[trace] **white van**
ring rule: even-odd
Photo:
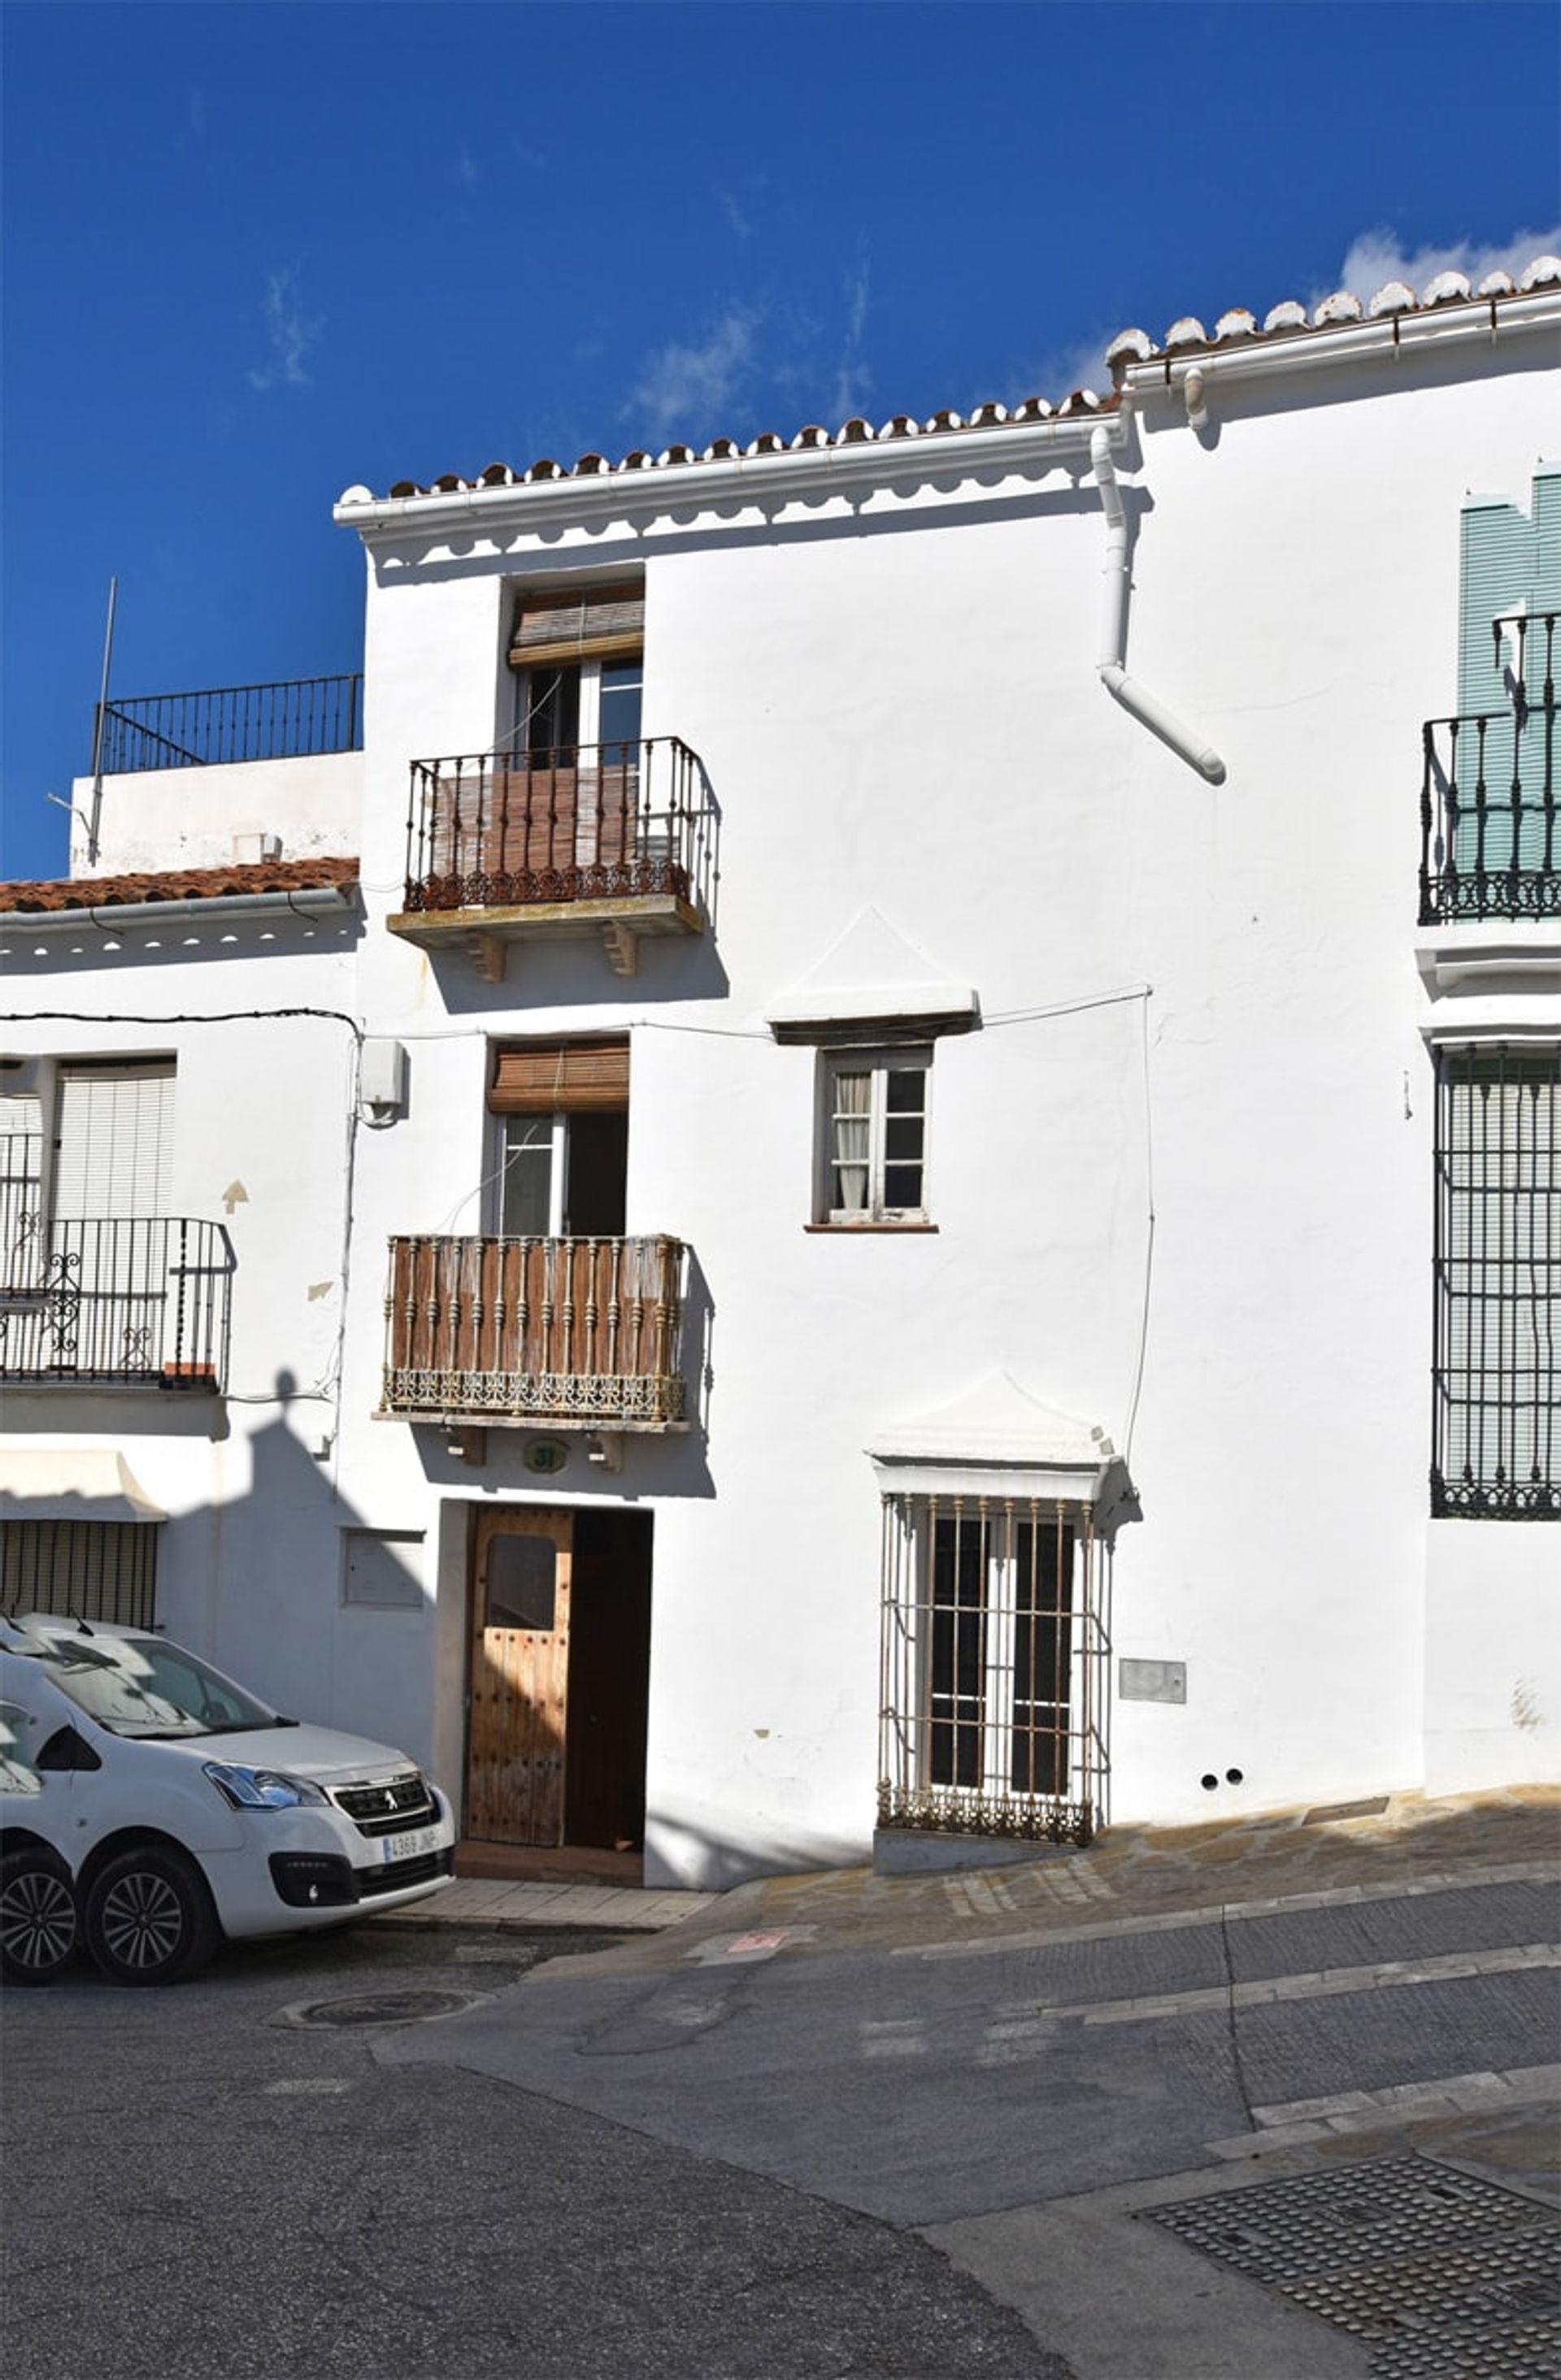
[[[179,1645],[148,1632],[41,1615],[0,1621],[0,1970],[9,1981],[45,1982],[71,1957],[79,1928],[102,1972],[125,1985],[170,1984],[195,1971],[220,1941],[318,1928],[366,1911],[397,1908],[440,1889],[453,1875],[455,1828],[449,1803],[402,1753],[283,1717]]]

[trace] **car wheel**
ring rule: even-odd
[[[87,1943],[98,1966],[108,1979],[129,1986],[175,1984],[209,1960],[220,1937],[206,1881],[189,1857],[171,1846],[151,1844],[118,1854],[97,1873],[86,1896],[85,1926]]]
[[[66,1864],[44,1850],[28,1848],[8,1852],[0,1863],[0,1973],[7,1982],[29,1985],[49,1984],[71,1958],[77,1946],[79,1926],[76,1897]]]

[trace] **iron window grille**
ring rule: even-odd
[[[880,1826],[1086,1843],[1101,1821],[1107,1761],[1104,1730],[1105,1639],[1101,1609],[1099,1545],[1090,1506],[1032,1498],[888,1496],[884,1506],[879,1822]]]
[[[1432,1512],[1438,1516],[1561,1521],[1561,1427],[1557,1415],[1561,1329],[1561,1046],[1540,1050],[1470,1045],[1437,1052]]]

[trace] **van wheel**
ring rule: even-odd
[[[161,1985],[177,1982],[208,1961],[221,1934],[203,1876],[189,1856],[169,1845],[151,1844],[121,1853],[100,1869],[86,1896],[84,1921],[87,1943],[98,1966],[109,1980],[127,1985]]]
[[[0,1973],[10,1984],[43,1985],[51,1982],[71,1959],[78,1942],[78,1904],[66,1864],[43,1849],[23,1848],[7,1853],[0,1863]]]

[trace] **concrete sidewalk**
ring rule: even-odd
[[[701,1892],[550,1883],[525,1883],[482,1878],[461,1878],[426,1902],[369,1917],[369,1923],[389,1925],[468,1928],[494,1932],[528,1932],[555,1929],[651,1935],[677,1925],[708,1911],[721,1896]]]
[[[783,1949],[792,1957],[869,1950],[1000,1949],[1064,1934],[1179,1922],[1228,1908],[1368,1898],[1387,1889],[1412,1891],[1561,1865],[1561,1789],[1531,1788],[1438,1799],[1402,1793],[1368,1805],[1283,1810],[1243,1820],[1179,1828],[1114,1827],[1087,1850],[1047,1847],[1006,1867],[880,1877],[868,1867],[768,1876],[721,1892],[462,1878],[426,1903],[369,1919],[369,1923],[507,1932],[567,1929],[644,1937],[603,1956],[663,1968],[689,1957],[718,1955],[736,1938],[738,1958]]]
[[[1248,2107],[1250,2130],[1212,2122],[1201,2161],[1077,2194],[1019,2197],[996,2210],[917,2227],[1086,2380],[1374,2380],[1384,2374],[1547,2374],[1549,2313],[1517,2299],[1518,2323],[1475,2340],[1485,2361],[1446,2362],[1458,2342],[1435,2328],[1437,2293],[1464,2302],[1458,2320],[1474,2323],[1486,2292],[1543,2290],[1523,2265],[1495,2273],[1492,2257],[1547,2254],[1560,2188],[1556,2042],[1536,2038],[1530,2063],[1498,2072],[1433,2070],[1430,2080]],[[906,1962],[985,1961],[1008,1952],[1165,1932],[1167,1978],[1180,1931],[1228,1919],[1232,1937],[1263,1929],[1269,1914],[1519,1883],[1561,1874],[1561,1791],[1531,1790],[1432,1800],[1419,1795],[1177,1829],[1116,1827],[1086,1851],[1060,1849],[998,1868],[884,1878],[865,1868],[767,1877],[716,1894],[463,1881],[422,1908],[375,1922],[520,1933],[553,1927],[622,1937],[587,1958],[550,1958],[526,1986],[530,2023],[506,2033],[530,2047],[559,2022],[554,1996],[616,1978],[661,1976],[678,2015],[720,1998],[722,1971],[756,1961],[878,1957],[875,1990]],[[1495,1945],[1220,1987],[1221,2006],[1365,1990],[1555,1963],[1550,1944],[1495,1940]],[[1294,2279],[1233,2260],[1221,2244],[1315,2220],[1338,2235],[1342,2263]],[[1144,2001],[1060,1996],[1047,2022],[1132,2028],[1180,2014],[1206,2022],[1207,1981]],[[1499,2191],[1494,2239],[1441,2240],[1437,2226],[1460,2191]],[[1365,2235],[1374,2306],[1350,2311]],[[854,1986],[821,1973],[821,1998]],[[1395,2192],[1412,2207],[1394,2230]],[[1041,2093],[1016,2071],[1015,2095]],[[1409,2361],[1381,2361],[1395,2339]]]

